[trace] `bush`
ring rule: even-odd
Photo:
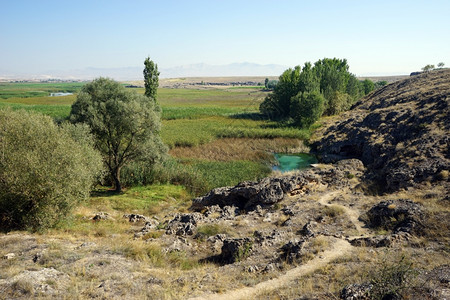
[[[325,99],[319,92],[306,92],[304,93],[300,93],[292,99],[291,112],[291,116],[295,124],[302,128],[308,128],[315,122],[319,119],[323,112]]]
[[[23,111],[6,110],[0,110],[0,227],[5,230],[16,228],[27,228],[35,230],[52,227],[70,212],[73,207],[88,196],[93,183],[98,177],[102,168],[102,162],[100,154],[93,149],[93,141],[86,126],[65,124],[59,128],[50,117]]]
[[[328,100],[326,112],[325,111],[326,115],[336,115],[347,110],[351,107],[352,101],[353,99],[346,93],[345,93],[337,91],[333,93],[333,94]]]

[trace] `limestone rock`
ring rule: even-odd
[[[193,213],[191,214],[178,214],[168,223],[167,227],[166,234],[175,234],[179,236],[193,235],[196,229],[198,222],[202,219],[202,215],[198,213]]]
[[[367,283],[362,283],[364,284],[351,284],[346,286],[341,290],[340,294],[340,298],[344,300],[367,300],[371,299],[369,296],[370,290],[372,289],[372,285]]]
[[[399,200],[393,200],[383,201],[372,207],[363,218],[367,218],[366,221],[368,226],[374,228],[380,227],[389,230],[393,230],[394,233],[404,232],[414,234],[421,234],[424,228],[423,221],[423,213],[421,205],[410,200],[401,199]]]
[[[253,243],[249,238],[238,238],[234,239],[227,239],[223,241],[223,245],[221,250],[220,259],[221,262],[227,264],[231,264],[242,260],[246,258],[251,254]]]
[[[272,205],[282,200],[287,195],[296,191],[306,189],[309,183],[312,179],[307,176],[306,173],[300,173],[296,175],[285,176],[274,178],[265,178],[258,182],[248,181],[243,182],[233,187],[222,187],[211,190],[209,193],[202,197],[195,198],[191,207],[195,210],[200,210],[205,207],[217,205],[221,207],[230,206],[234,206],[245,209],[251,209],[259,205]]]

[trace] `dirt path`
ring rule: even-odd
[[[263,292],[266,292],[278,289],[291,283],[295,280],[325,266],[333,260],[343,255],[348,253],[352,250],[352,246],[345,240],[337,239],[332,249],[325,251],[319,256],[305,264],[288,271],[283,275],[277,278],[262,282],[252,287],[247,287],[229,291],[222,294],[215,294],[205,295],[201,297],[191,298],[191,300],[195,300],[212,299],[216,300],[247,299],[252,299],[257,295]]]
[[[276,278],[262,282],[252,287],[241,288],[229,291],[222,294],[211,294],[189,299],[193,300],[197,300],[212,299],[216,300],[247,299],[251,299],[261,293],[275,290],[291,284],[295,280],[325,266],[333,260],[350,252],[353,250],[352,246],[347,240],[341,239],[336,239],[332,249],[325,251],[315,258],[307,263],[290,270],[284,274]],[[337,204],[332,204],[343,208],[350,220],[355,226],[360,234],[366,233],[366,229],[362,227],[363,223],[358,220],[359,214],[357,211],[345,206]],[[324,194],[319,200],[319,203],[326,206],[332,205],[328,202],[333,199],[341,191],[335,191]]]
[[[342,208],[347,216],[348,216],[350,220],[355,226],[357,230],[360,234],[365,234],[368,232],[367,231],[364,227],[363,229],[364,223],[359,220],[359,212],[346,206],[345,206],[338,204],[330,204],[329,201],[333,199],[335,197],[340,193],[342,193],[342,191],[335,191],[327,193],[320,198],[318,202],[323,205],[326,206],[334,205]]]

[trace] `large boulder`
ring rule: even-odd
[[[424,214],[421,205],[410,200],[403,199],[393,200],[383,201],[372,207],[362,218],[370,228],[382,228],[387,230],[391,230],[395,233],[404,232],[412,234],[422,234],[424,229],[423,220]]]
[[[309,177],[304,173],[299,173],[295,175],[265,178],[257,182],[251,181],[245,181],[233,187],[222,187],[214,189],[204,196],[193,199],[192,209],[196,210],[200,210],[207,206],[217,205],[221,207],[230,206],[234,206],[245,209],[250,209],[260,205],[272,205],[282,200],[288,194],[297,192],[300,190],[305,189],[308,183],[316,179]]]
[[[236,238],[234,239],[227,239],[223,241],[223,245],[221,249],[220,260],[223,263],[227,264],[231,264],[242,260],[246,258],[251,254],[253,246],[253,241],[248,238]]]

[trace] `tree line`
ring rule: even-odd
[[[288,69],[281,74],[277,82],[275,83],[266,79],[264,87],[269,88],[273,87],[273,92],[266,97],[259,107],[261,113],[270,119],[287,121],[298,127],[305,128],[309,127],[323,115],[335,115],[349,109],[358,99],[376,89],[386,84],[385,81],[374,83],[367,79],[363,81],[358,80],[355,76],[349,72],[349,67],[346,59],[329,58],[325,58],[314,63],[306,62],[303,67],[298,66]]]

